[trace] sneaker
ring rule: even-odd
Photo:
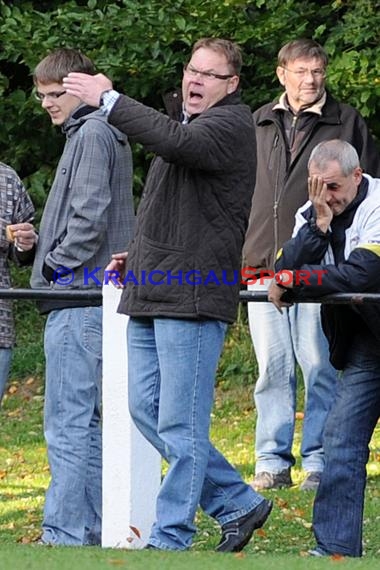
[[[293,485],[290,473],[290,467],[280,472],[275,473],[264,471],[257,473],[252,481],[251,485],[255,491],[258,491],[266,489],[278,488],[289,487]]]
[[[313,549],[308,550],[308,555],[316,557],[322,557],[331,556],[329,553],[319,546],[318,546]]]
[[[310,471],[312,472],[308,472],[306,477],[300,486],[300,490],[305,491],[316,491],[318,488],[321,478],[322,473],[318,471]]]
[[[273,502],[264,499],[257,507],[245,515],[239,518],[229,522],[222,526],[222,536],[220,542],[216,548],[216,552],[239,552],[244,548],[251,538],[254,531],[262,527],[269,516],[273,506]]]

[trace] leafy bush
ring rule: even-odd
[[[31,74],[38,61],[56,47],[67,46],[80,49],[93,59],[99,70],[109,75],[117,88],[157,108],[162,108],[162,93],[179,85],[183,65],[188,57],[191,44],[200,37],[213,35],[232,38],[242,46],[245,64],[242,78],[243,98],[253,109],[273,98],[280,89],[274,73],[277,50],[288,40],[304,36],[313,37],[324,44],[331,58],[328,81],[330,87],[337,97],[353,104],[367,117],[374,132],[379,135],[380,51],[378,32],[380,21],[376,0],[345,1],[261,0],[245,2],[241,0],[122,0],[110,2],[102,0],[74,1],[6,1],[0,0],[0,92],[2,96],[0,141],[1,159],[10,164],[24,177],[39,208],[44,201],[63,143],[62,135],[51,127],[47,115],[33,98]],[[136,196],[140,194],[146,168],[144,153],[138,147],[134,157],[136,170],[135,185]]]

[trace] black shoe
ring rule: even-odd
[[[273,505],[272,501],[264,500],[257,507],[245,515],[239,518],[229,522],[222,526],[222,537],[220,542],[216,548],[216,552],[239,552],[244,548],[251,538],[254,531],[262,527],[266,521],[272,509]]]
[[[143,549],[159,550],[159,548],[153,545],[148,543],[148,545],[147,543]]]

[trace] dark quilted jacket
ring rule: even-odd
[[[156,155],[150,168],[138,212],[135,237],[129,250],[126,284],[118,311],[137,317],[209,318],[232,322],[236,315],[239,293],[241,251],[249,215],[256,165],[256,151],[253,121],[249,107],[241,103],[239,94],[234,92],[200,115],[193,116],[188,124],[183,124],[126,96],[120,96],[109,117],[109,122],[128,135],[130,142],[138,142]]]

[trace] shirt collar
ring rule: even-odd
[[[184,104],[183,102],[182,104],[182,124],[187,124],[189,121],[190,116],[186,111]]]

